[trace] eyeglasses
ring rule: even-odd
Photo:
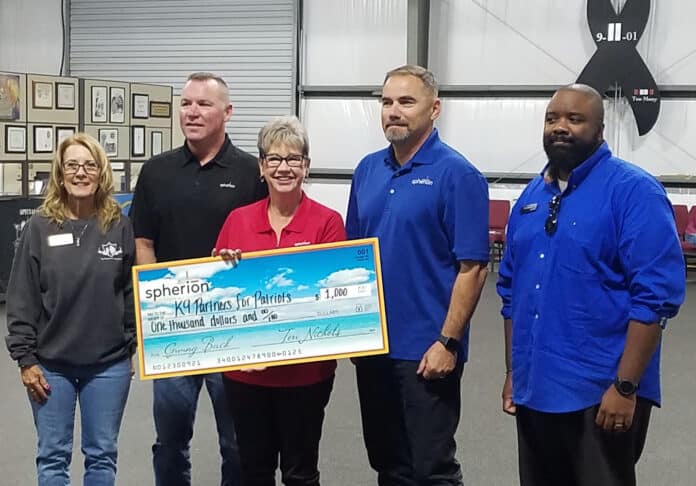
[[[303,155],[293,154],[283,157],[277,154],[269,154],[263,157],[268,167],[273,168],[278,168],[284,160],[289,167],[295,168],[302,167],[304,162],[308,158]]]
[[[85,161],[81,163],[75,160],[68,160],[63,163],[63,169],[65,174],[74,174],[78,172],[80,168],[84,169],[85,173],[90,174],[97,174],[99,171],[99,165],[95,161],[91,160]]]
[[[553,196],[549,202],[549,213],[544,225],[544,228],[547,235],[552,236],[556,232],[558,220],[558,214],[560,209],[561,201],[561,194],[556,194],[558,195]]]

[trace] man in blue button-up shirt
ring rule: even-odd
[[[377,471],[379,486],[406,485],[462,485],[462,474],[455,456],[456,446],[454,438],[460,415],[460,383],[468,349],[468,326],[485,280],[488,255],[488,196],[486,180],[476,168],[460,154],[443,142],[433,124],[441,110],[434,76],[422,67],[407,65],[390,71],[385,78],[381,100],[383,129],[390,146],[365,157],[354,172],[345,229],[350,238],[379,237],[390,354],[356,360],[356,370],[365,442],[371,466]]]
[[[505,324],[507,373],[502,395],[504,411],[517,416],[520,477],[522,486],[535,485],[620,486],[635,485],[635,467],[645,440],[651,406],[660,404],[659,368],[661,331],[666,320],[676,315],[685,293],[684,265],[671,206],[662,185],[642,169],[613,156],[603,138],[603,106],[600,94],[586,85],[575,85],[559,89],[547,107],[543,144],[549,160],[547,168],[526,187],[510,215],[506,253],[500,268],[498,291],[502,299]]]

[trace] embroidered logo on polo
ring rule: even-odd
[[[236,185],[231,182],[227,182],[229,183],[220,183],[219,186],[221,188],[228,188],[235,189],[236,187]]]
[[[431,186],[434,184],[432,180],[428,177],[423,178],[413,179],[411,182],[412,185],[424,185]]]
[[[587,0],[587,19],[597,50],[579,76],[576,82],[590,85],[602,94],[616,83],[620,87],[632,110],[636,121],[639,135],[647,134],[656,123],[660,109],[660,94],[655,80],[637,50],[636,46],[644,31],[648,21],[651,5],[650,0],[628,0],[622,10],[617,14],[610,0]]]
[[[101,260],[122,260],[123,251],[120,245],[116,243],[110,242],[106,242],[99,247],[97,251],[98,254],[102,255]]]

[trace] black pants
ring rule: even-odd
[[[604,431],[594,423],[598,406],[571,413],[555,414],[539,412],[518,405],[517,421],[520,481],[522,486],[636,486],[635,466],[642,452],[646,438],[652,402],[638,398],[633,423],[628,431],[620,433]]]
[[[463,366],[458,366],[446,379],[426,380],[416,374],[419,362],[413,361],[394,360],[382,356],[356,359],[356,370],[361,409],[364,438],[370,464],[378,474],[378,485],[383,486],[444,486],[463,484],[460,465],[455,458],[456,444],[454,438],[460,415],[460,384]]]
[[[275,486],[275,474],[280,454],[280,466],[283,484],[290,486],[319,486],[318,454],[325,409],[333,386],[334,376],[318,384],[295,387],[269,387],[246,384],[225,379],[225,388],[235,424],[240,457],[242,486]]]

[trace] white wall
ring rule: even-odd
[[[63,33],[61,23],[61,0],[0,0],[0,71],[24,72],[54,75],[59,75],[62,55],[63,41]]]
[[[301,49],[301,83],[305,85],[322,86],[341,85],[346,86],[379,84],[386,71],[406,62],[406,34],[407,0],[305,0]]]

